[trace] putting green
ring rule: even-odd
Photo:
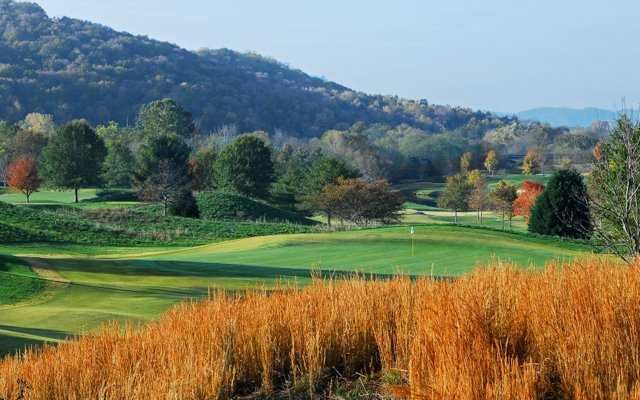
[[[170,306],[190,298],[203,298],[210,288],[239,289],[262,286],[271,287],[283,281],[306,284],[313,269],[339,274],[355,271],[373,274],[460,275],[495,258],[525,266],[542,266],[547,260],[573,258],[589,251],[586,246],[523,235],[445,225],[416,225],[413,242],[407,226],[334,233],[271,236],[237,240],[192,248],[167,251],[160,249],[109,249],[35,245],[15,247],[0,246],[0,253],[16,255],[34,266],[39,274],[53,280],[39,295],[21,304],[0,307],[0,354],[36,342],[61,340],[69,335],[86,333],[111,320],[139,323],[156,317]]]

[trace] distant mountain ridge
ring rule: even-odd
[[[530,120],[544,122],[556,127],[564,126],[571,127],[590,127],[594,121],[614,121],[619,113],[613,111],[599,108],[590,107],[581,109],[558,107],[540,107],[517,113],[516,116],[522,120]]]
[[[191,52],[174,45],[117,31],[102,25],[70,18],[50,18],[38,4],[0,0],[0,118],[14,122],[31,112],[52,114],[57,122],[83,117],[95,124],[115,121],[125,124],[133,121],[141,105],[162,98],[173,98],[191,112],[201,131],[211,131],[225,125],[235,125],[239,131],[265,130],[271,132],[280,130],[293,135],[309,137],[318,136],[327,130],[348,128],[355,123],[396,125],[405,124],[430,132],[440,132],[460,129],[468,125],[480,136],[487,130],[510,120],[493,114],[460,107],[432,105],[425,100],[409,100],[392,96],[370,95],[294,70],[279,62],[255,54],[239,53],[226,49]]]

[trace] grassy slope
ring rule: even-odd
[[[411,243],[407,227],[394,227],[342,233],[269,236],[237,240],[193,248],[164,251],[149,249],[123,249],[122,255],[114,252],[98,257],[91,256],[102,252],[100,248],[70,247],[65,258],[51,258],[53,252],[61,256],[68,251],[63,246],[56,249],[40,246],[0,247],[0,253],[18,254],[62,279],[76,283],[48,289],[39,299],[21,307],[5,307],[0,314],[0,335],[27,340],[57,340],[69,334],[86,332],[109,320],[143,322],[155,317],[168,307],[187,298],[206,296],[209,287],[236,289],[265,285],[272,286],[284,280],[294,280],[299,284],[308,283],[311,269],[315,267],[330,271],[360,271],[379,274],[407,273],[416,274],[459,275],[496,256],[525,265],[533,264],[540,267],[548,259],[578,256],[588,249],[579,245],[515,234],[443,225],[417,226],[415,241],[415,255],[411,255]],[[15,349],[15,343],[0,344],[0,352]]]
[[[44,288],[44,283],[37,278],[37,274],[33,272],[28,263],[18,259],[7,257],[0,257],[0,305],[14,304],[27,299],[35,295]]]
[[[313,228],[281,223],[243,223],[223,221],[211,221],[174,217],[162,217],[129,210],[102,210],[82,211],[71,208],[55,211],[34,209],[29,207],[15,206],[0,202],[0,226],[7,226],[0,234],[0,242],[29,243],[35,242],[68,243],[111,246],[181,246],[201,244],[224,240],[274,234],[307,232]]]

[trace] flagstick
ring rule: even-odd
[[[411,242],[411,256],[414,257],[415,251],[415,231],[413,225],[410,230]]]

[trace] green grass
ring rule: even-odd
[[[437,206],[438,198],[444,189],[446,184],[442,182],[423,182],[412,182],[399,185],[395,187],[404,193],[407,198],[412,199],[404,204],[405,211],[402,217],[402,222],[410,224],[423,223],[442,223],[449,224],[454,223],[454,214],[449,210],[442,209]],[[493,188],[499,181],[503,180],[515,184],[519,189],[525,180],[533,180],[546,185],[552,175],[536,175],[530,176],[518,174],[508,174],[499,176],[487,177],[489,188]],[[492,212],[486,212],[481,226],[497,229],[502,229],[502,221],[500,216]],[[474,212],[460,212],[458,216],[458,223],[464,225],[478,225],[477,219]],[[512,230],[522,232],[527,231],[527,225],[525,219],[516,217],[512,222]]]
[[[34,193],[31,197],[30,202],[34,204],[74,204],[74,191],[64,191],[42,190],[44,191]],[[13,204],[21,204],[26,203],[26,199],[24,195],[20,193],[12,192],[6,189],[0,190],[0,201]],[[79,192],[79,199],[82,201],[94,199],[97,197],[98,189],[81,189]]]
[[[264,221],[277,222],[288,222],[300,224],[309,224],[313,222],[305,218],[301,215],[293,212],[279,209],[265,202],[252,199],[238,194],[221,192],[202,192],[196,194],[196,198],[200,214],[200,218],[208,220]]]
[[[0,257],[0,305],[15,304],[26,300],[36,295],[43,289],[45,285],[43,281],[39,280],[37,274],[33,272],[29,264],[22,260],[8,257]]]
[[[26,198],[22,193],[18,193],[5,189],[0,189],[0,202],[3,202],[16,205],[27,205],[34,208],[52,208],[71,207],[85,209],[118,208],[126,208],[140,205],[140,202],[136,200],[130,190],[122,189],[107,190],[97,189],[81,189],[79,192],[79,203],[74,203],[74,192],[61,190],[45,190],[34,193],[31,197],[29,205],[26,202]]]
[[[516,185],[519,189],[525,180],[529,180],[541,183],[541,184],[546,185],[550,179],[552,174],[538,175],[507,174],[507,175],[488,177],[488,181],[490,188],[499,182],[499,181],[503,180]]]
[[[341,275],[356,271],[381,276],[396,274],[458,276],[495,259],[538,268],[551,259],[568,259],[588,253],[590,248],[583,244],[489,229],[449,225],[454,215],[424,202],[433,200],[442,183],[413,182],[402,189],[409,192],[422,191],[403,217],[405,222],[416,225],[416,233],[412,241],[408,226],[401,226],[333,233],[317,233],[314,227],[269,223],[261,224],[230,221],[208,221],[158,216],[151,208],[129,207],[126,200],[99,198],[97,193],[87,192],[81,207],[71,206],[51,193],[36,207],[17,207],[0,203],[0,247],[0,276],[3,269],[15,280],[3,280],[0,285],[0,354],[47,341],[58,341],[70,336],[89,332],[108,321],[142,323],[154,319],[168,308],[182,301],[205,297],[210,288],[236,290],[259,287],[271,288],[284,282],[306,285],[313,271]],[[472,225],[475,221],[474,213],[460,213],[459,223]],[[125,201],[125,208],[117,209],[103,207],[105,201]],[[487,214],[485,227],[501,227],[495,215]],[[33,266],[43,278],[55,280],[45,283],[34,278]],[[523,220],[515,220],[514,231],[525,230]]]
[[[250,223],[223,221],[212,221],[175,217],[164,217],[140,211],[127,209],[108,209],[80,210],[73,208],[65,208],[54,210],[15,206],[0,202],[0,227],[6,227],[0,234],[0,240],[4,242],[26,243],[35,242],[72,243],[78,244],[116,246],[179,246],[194,245],[239,238],[276,234],[306,232],[313,230],[313,227],[281,223]]]
[[[69,335],[85,333],[110,320],[140,323],[155,318],[169,307],[188,298],[201,298],[207,295],[209,288],[240,289],[263,286],[272,287],[284,281],[302,284],[309,282],[312,270],[338,274],[360,271],[368,274],[389,275],[400,273],[415,275],[435,274],[457,276],[496,258],[526,266],[541,267],[547,260],[572,258],[588,252],[588,248],[580,244],[519,234],[444,225],[421,225],[416,227],[413,252],[408,227],[403,226],[345,232],[255,237],[190,248],[166,249],[105,248],[96,246],[49,246],[30,244],[18,246],[0,246],[0,254],[12,254],[35,265],[48,276],[67,282],[53,285],[21,307],[3,307],[0,312],[0,352],[10,352],[22,343],[59,340]]]

